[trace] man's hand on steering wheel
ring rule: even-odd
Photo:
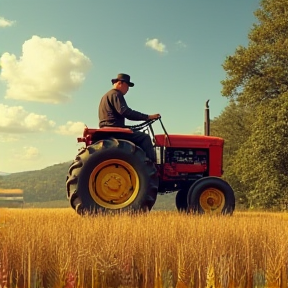
[[[148,120],[158,119],[162,117],[161,116],[160,114],[154,114],[152,115],[148,115]]]

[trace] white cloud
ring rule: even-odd
[[[23,107],[19,106],[10,107],[4,104],[0,104],[0,132],[13,133],[41,132],[51,129],[56,125],[53,121],[47,119],[47,116],[33,113],[26,112]]]
[[[159,52],[162,53],[169,52],[166,49],[166,45],[160,42],[158,39],[154,38],[155,39],[147,39],[146,43],[144,44],[148,47],[150,47],[150,48]]]
[[[81,136],[83,133],[83,129],[84,131],[85,124],[81,122],[75,122],[69,121],[64,125],[59,126],[57,130],[56,129],[56,133],[64,135],[70,135]]]
[[[205,125],[196,127],[194,131],[192,131],[192,135],[204,135],[204,126]]]
[[[5,27],[3,28],[8,27],[9,27],[15,24],[16,23],[15,21],[11,21],[6,19],[2,17],[0,17],[0,27]]]
[[[24,42],[22,49],[22,55],[18,61],[15,55],[7,53],[3,54],[0,59],[1,71],[1,79],[7,83],[7,88],[5,98],[48,103],[61,103],[70,100],[70,93],[77,89],[81,85],[85,79],[85,74],[88,70],[91,64],[90,60],[80,51],[74,47],[70,41],[64,43],[59,41],[55,38],[41,38],[37,36],[33,36],[32,38]]]
[[[182,41],[180,40],[176,42],[176,44],[177,46],[182,48],[186,48],[188,46]]]
[[[0,143],[7,143],[19,141],[20,139],[17,134],[13,134],[5,133],[5,135],[3,134],[1,135],[0,133]],[[0,130],[1,132],[1,127]]]
[[[11,155],[13,155],[12,159],[19,161],[19,160],[24,161],[33,161],[38,160],[41,158],[41,154],[39,152],[38,148],[30,146],[24,146],[26,147],[22,147],[22,149],[17,149],[17,151],[14,150],[14,148],[11,152]],[[12,160],[11,158],[10,160]],[[23,164],[22,162],[21,164]]]
[[[25,160],[37,160],[40,156],[39,150],[35,147],[23,147],[23,153],[21,155],[17,155],[20,156],[20,159]]]

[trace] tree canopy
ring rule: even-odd
[[[214,122],[214,130],[227,139],[227,145],[224,156],[228,170],[228,176],[237,180],[236,186],[241,190],[249,207],[258,207],[263,208],[280,207],[283,203],[287,206],[288,192],[286,187],[288,182],[288,147],[287,143],[288,129],[288,0],[262,0],[259,9],[255,12],[258,22],[254,24],[248,36],[248,47],[237,46],[234,55],[227,57],[222,65],[226,73],[226,78],[222,82],[222,95],[231,99],[231,103]],[[230,119],[227,115],[230,110]],[[232,122],[228,126],[228,121]],[[222,123],[227,123],[224,127]]]
[[[266,100],[270,100],[279,96],[286,92],[288,88],[288,28],[288,2],[285,0],[262,0],[260,8],[254,13],[258,19],[258,23],[254,24],[252,29],[248,36],[249,42],[248,47],[239,46],[236,50],[234,56],[228,56],[224,62],[223,67],[227,74],[226,79],[222,81],[223,88],[221,93],[225,96],[230,97],[245,105],[257,105]]]

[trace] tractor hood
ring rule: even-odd
[[[199,148],[208,148],[211,146],[223,146],[224,142],[225,141],[221,138],[212,136],[196,135],[186,135],[168,134],[170,135],[162,134],[157,134],[159,135],[155,135],[156,145],[157,146],[175,147],[180,148],[192,148],[190,147]]]

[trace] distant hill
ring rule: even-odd
[[[66,178],[69,167],[73,160],[60,164],[56,164],[40,170],[30,171],[17,173],[13,173],[8,175],[0,175],[0,188],[16,188],[23,189],[25,203],[28,203],[27,207],[29,207],[29,203],[34,204],[30,207],[36,206],[41,207],[64,207],[66,202],[69,206],[66,196]],[[172,194],[158,195],[158,197],[154,209],[161,210],[175,210],[175,193],[170,193]]]
[[[58,164],[39,170],[23,172],[15,173],[5,176],[0,176],[0,188],[18,188],[23,189],[25,202],[43,202],[59,200],[65,200],[66,198],[65,182],[68,169],[72,161],[70,162]]]

